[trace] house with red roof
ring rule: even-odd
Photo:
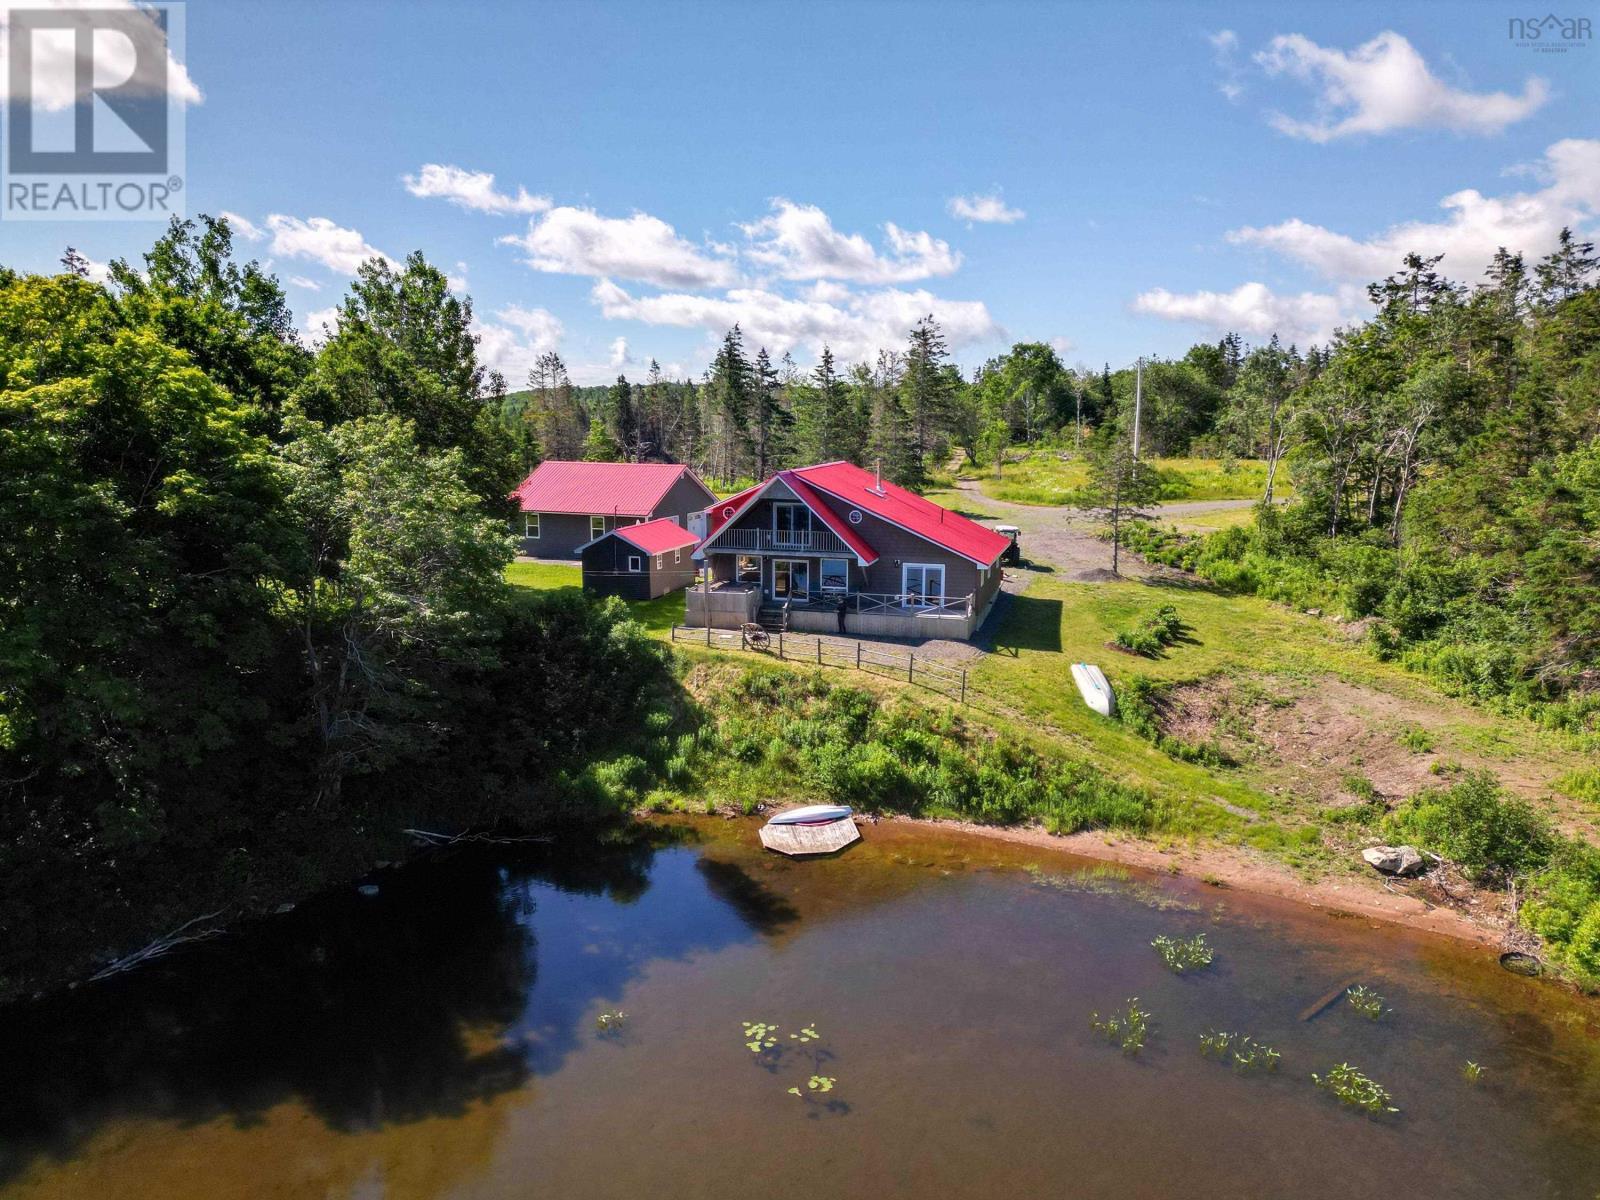
[[[682,588],[693,582],[698,568],[692,552],[699,539],[674,520],[666,517],[642,523],[618,526],[579,548],[584,591],[601,595],[614,595],[631,600],[652,599]]]
[[[687,528],[690,514],[705,510],[717,497],[687,466],[661,463],[609,463],[548,460],[536,467],[512,495],[520,513],[513,523],[521,555],[542,558],[573,559],[582,548],[615,528],[669,517]]]
[[[792,629],[915,637],[969,638],[985,618],[1000,589],[1002,556],[1010,546],[1009,539],[955,512],[882,479],[880,474],[843,461],[782,470],[758,485],[712,505],[705,514],[706,536],[694,553],[708,568],[686,598],[686,624],[732,627],[754,619]]]

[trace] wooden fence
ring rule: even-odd
[[[921,686],[964,704],[968,702],[969,684],[967,668],[955,666],[926,655],[919,658],[912,650],[899,650],[860,641],[778,631],[769,635],[767,647],[758,651],[741,630],[717,629],[674,625],[670,632],[671,640],[728,650],[745,650],[769,654],[782,661],[851,668]]]

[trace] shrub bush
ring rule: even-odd
[[[1499,879],[1539,869],[1548,862],[1557,842],[1548,820],[1524,801],[1506,794],[1488,771],[1470,773],[1452,786],[1420,792],[1392,815],[1387,824],[1394,835],[1416,840],[1420,845],[1460,864],[1472,876],[1482,879]]]

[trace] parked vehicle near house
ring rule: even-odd
[[[687,529],[690,515],[706,509],[717,497],[686,465],[659,463],[606,463],[548,460],[534,469],[512,495],[520,510],[513,522],[513,533],[518,539],[520,554],[537,558],[573,559],[583,547],[615,528],[667,517]]]
[[[616,527],[578,549],[582,565],[582,581],[585,591],[601,595],[614,595],[631,600],[653,599],[684,587],[695,580],[696,566],[692,551],[698,539],[669,517],[652,521]]]
[[[843,599],[845,633],[967,639],[982,622],[1000,589],[1002,556],[1011,544],[1008,538],[846,461],[782,470],[756,486],[712,505],[706,512],[707,535],[695,553],[706,565],[705,578],[686,597],[686,625],[732,628],[780,612],[786,628],[814,632],[835,632]]]

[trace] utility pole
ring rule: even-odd
[[[1140,426],[1142,403],[1142,369],[1143,361],[1142,356],[1137,359],[1136,372],[1136,387],[1135,408],[1133,430],[1133,458],[1136,463],[1139,457],[1140,439]]]
[[[1083,393],[1081,387],[1075,389],[1076,423],[1076,442],[1075,449],[1081,456],[1082,438],[1082,422],[1081,405]]]

